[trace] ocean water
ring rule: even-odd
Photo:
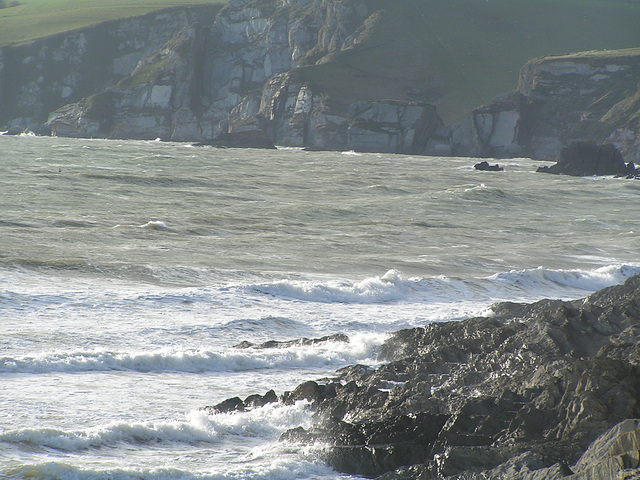
[[[241,413],[209,415],[200,409],[234,396],[290,390],[302,381],[330,376],[340,367],[355,363],[377,365],[377,349],[391,331],[481,314],[499,300],[532,301],[545,297],[577,298],[640,273],[640,181],[609,178],[572,178],[533,173],[541,163],[526,159],[503,160],[504,173],[474,171],[475,159],[330,152],[227,150],[157,142],[86,140],[22,136],[0,138],[0,479],[348,479],[323,464],[323,445],[304,446],[277,441],[285,429],[312,423],[306,404],[270,405]],[[336,333],[348,335],[349,343],[334,342],[274,349],[236,348],[237,343],[319,337]]]

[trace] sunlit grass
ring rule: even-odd
[[[0,10],[0,46],[15,43],[21,43],[28,42],[37,38],[75,29],[110,20],[145,14],[155,10],[176,6],[211,4],[224,4],[227,0],[111,0],[19,0],[20,5]]]

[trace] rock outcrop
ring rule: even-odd
[[[594,142],[573,142],[561,150],[556,164],[552,166],[545,166],[537,168],[537,172],[578,176],[599,176],[606,175],[627,176],[634,177],[639,173],[632,162],[626,163],[618,149],[612,144],[599,145]]]
[[[609,52],[589,52],[571,55],[547,57],[531,60],[521,69],[517,92],[498,98],[489,105],[477,109],[472,113],[471,128],[462,126],[461,139],[452,146],[460,152],[497,157],[526,156],[543,160],[555,160],[563,147],[573,142],[586,141],[614,144],[626,160],[637,162],[640,158],[640,56],[639,48]],[[464,133],[464,127],[473,134]]]
[[[141,139],[160,139],[178,141],[195,141],[202,138],[199,123],[191,107],[195,102],[194,79],[195,63],[202,46],[201,33],[194,25],[184,29],[151,56],[141,59],[130,75],[103,92],[89,97],[76,104],[71,104],[58,109],[49,116],[48,122],[54,135],[78,137],[95,137]]]
[[[640,415],[640,275],[619,286],[610,287],[578,301],[546,300],[531,304],[500,303],[493,307],[493,315],[456,322],[445,322],[397,332],[383,346],[380,356],[388,362],[375,369],[357,365],[342,369],[336,378],[320,382],[308,381],[279,397],[287,405],[303,399],[309,402],[316,421],[312,429],[295,428],[283,433],[282,441],[309,443],[319,441],[328,444],[325,460],[337,470],[386,480],[429,479],[560,479],[622,478],[621,473],[640,476],[638,450]]]
[[[111,21],[69,32],[52,36],[29,44],[0,48],[0,124],[5,125],[10,129],[36,129],[46,121],[49,114],[64,105],[77,102],[99,93],[131,74],[140,60],[152,54],[190,25],[197,22],[203,26],[212,22],[220,8],[217,4],[211,6],[171,8],[141,16]]]
[[[291,84],[289,72],[305,65],[321,62],[329,55],[358,44],[357,31],[369,14],[367,3],[361,0],[355,2],[342,0],[324,1],[293,0],[266,2],[254,0],[232,0],[224,6],[208,29],[192,26],[178,33],[157,50],[141,60],[129,76],[102,92],[61,108],[48,118],[54,134],[81,136],[105,136],[111,138],[160,138],[169,140],[198,141],[213,139],[221,135],[253,130],[269,132],[272,142],[300,146],[306,145],[301,118],[318,112],[319,94],[314,96],[309,88]],[[97,110],[92,107],[97,101],[101,106],[108,105],[102,111],[107,117],[99,117],[100,126],[95,123]]]

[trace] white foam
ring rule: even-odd
[[[255,291],[274,296],[312,302],[333,303],[377,303],[397,301],[405,299],[412,291],[411,281],[402,278],[396,270],[390,270],[382,276],[371,277],[357,282],[349,281],[331,281],[323,282],[284,280],[269,284],[255,285],[248,288]]]
[[[165,371],[194,373],[244,371],[264,369],[338,367],[350,363],[375,362],[376,349],[386,337],[382,334],[364,333],[353,337],[349,343],[341,342],[326,342],[313,345],[295,345],[284,348],[257,349],[251,348],[242,349],[226,348],[216,352],[204,350],[182,350],[169,349],[146,352],[115,352],[98,350],[66,351],[44,353],[31,356],[0,358],[0,373],[42,373],[63,372],[67,373],[97,371],[123,371],[152,372]]]
[[[381,276],[372,277],[357,281],[343,281],[331,280],[323,282],[312,281],[284,280],[267,284],[253,285],[248,288],[256,292],[286,299],[325,303],[348,303],[365,304],[399,302],[411,302],[424,303],[445,302],[456,303],[462,300],[488,302],[498,299],[522,299],[531,300],[545,297],[556,298],[574,297],[587,294],[608,286],[622,283],[625,279],[640,273],[640,265],[624,264],[616,264],[589,270],[555,270],[542,267],[499,273],[486,277],[464,279],[440,276],[434,277],[407,277],[393,269]]]
[[[14,468],[4,472],[0,465],[0,475],[4,474],[9,479],[21,479],[25,478],[44,479],[89,480],[107,479],[112,480],[299,480],[306,479],[325,480],[353,479],[357,478],[344,474],[339,474],[333,471],[322,462],[317,460],[317,455],[312,455],[310,459],[301,459],[299,455],[301,449],[297,448],[295,452],[287,452],[282,449],[270,452],[275,457],[269,462],[249,467],[230,464],[221,465],[207,471],[198,472],[191,469],[170,468],[166,467],[146,468],[126,468],[104,469],[76,466],[66,463],[46,462]]]
[[[113,229],[121,229],[136,228],[152,230],[165,231],[170,230],[166,223],[162,221],[153,220],[141,225],[125,224],[118,224],[113,227]]]
[[[140,423],[136,424],[118,423],[84,430],[68,431],[50,428],[10,430],[0,434],[0,441],[19,443],[51,448],[64,451],[81,451],[91,448],[101,448],[125,443],[138,445],[162,442],[171,442],[192,444],[200,442],[214,443],[219,441],[217,432],[203,424],[176,421],[161,423]]]
[[[640,265],[616,264],[589,270],[557,270],[540,267],[533,269],[507,272],[493,275],[487,278],[495,292],[503,295],[520,297],[525,299],[534,297],[573,298],[591,293],[606,287],[622,283],[628,278],[640,273]]]

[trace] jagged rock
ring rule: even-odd
[[[66,105],[51,114],[48,120],[52,133],[59,136],[100,137],[138,139],[161,139],[179,141],[193,141],[202,138],[195,115],[190,107],[194,99],[193,80],[195,69],[194,65],[202,35],[195,26],[186,28],[152,55],[141,60],[131,74],[116,85],[99,94],[86,98],[75,104]]]
[[[635,168],[633,163],[626,164],[622,156],[618,150],[614,145],[610,144],[599,145],[594,142],[575,142],[563,148],[560,152],[557,163],[552,166],[538,167],[538,172],[579,176],[606,175],[620,175],[624,176],[639,173]]]
[[[201,408],[209,414],[240,412],[244,412],[247,408],[260,407],[264,406],[270,403],[274,403],[278,401],[278,398],[274,390],[270,390],[264,395],[254,394],[247,397],[244,401],[238,397],[229,398],[213,406],[208,406]]]
[[[449,478],[476,479],[519,478],[533,480],[570,478],[615,478],[624,469],[638,469],[638,421],[627,422],[592,444],[612,426],[640,415],[640,276],[577,301],[545,300],[528,305],[509,303],[495,305],[493,318],[475,318],[459,322],[445,322],[397,332],[384,344],[381,355],[390,362],[376,369],[356,365],[342,370],[331,384],[307,382],[286,396],[287,401],[310,400],[317,424],[308,430],[297,428],[283,435],[283,440],[302,442],[322,441],[331,445],[325,459],[337,470],[370,476],[383,475],[384,480]]]
[[[223,413],[228,413],[238,411],[245,411],[245,405],[243,401],[238,397],[234,397],[225,400],[214,406],[208,406],[203,408],[206,412],[210,414]]]
[[[274,348],[286,348],[294,346],[306,346],[329,342],[340,342],[349,343],[349,337],[343,334],[332,334],[334,335],[329,335],[318,338],[308,339],[310,338],[304,338],[286,341],[280,341],[272,340],[256,345],[248,341],[244,341],[235,346],[235,348],[255,348],[259,349]]]
[[[358,102],[349,106],[349,118],[350,124],[347,131],[347,148],[355,151],[394,153],[422,153],[427,149],[427,144],[437,127],[443,124],[438,116],[433,105],[416,102]]]
[[[477,154],[499,158],[522,156],[524,150],[519,141],[519,131],[525,98],[520,92],[514,92],[506,95],[498,96],[491,104],[475,109],[472,113],[472,119],[473,131],[478,142],[477,149]]]
[[[504,168],[499,165],[500,164],[490,165],[487,161],[483,161],[474,165],[475,170],[486,171],[504,171]]]
[[[360,365],[345,367],[328,383],[308,381],[280,397],[284,405],[306,400],[314,412],[315,424],[310,428],[296,427],[282,434],[281,440],[302,443],[322,442],[329,445],[324,459],[338,471],[369,476],[381,475],[381,480],[436,479],[497,479],[552,480],[569,477],[576,480],[630,478],[640,475],[640,276],[635,276],[619,286],[609,287],[577,301],[545,300],[531,304],[502,303],[494,306],[492,318],[479,317],[457,322],[443,322],[397,332],[383,346],[380,357],[389,362],[375,369]],[[237,411],[275,400],[274,391],[241,400],[237,397],[205,409],[212,413]]]
[[[273,144],[329,150],[353,150],[412,154],[470,156],[501,158],[523,156],[546,160],[554,159],[563,145],[586,138],[614,144],[628,161],[640,162],[640,54],[637,49],[548,57],[531,60],[522,68],[517,91],[499,96],[489,104],[476,108],[461,125],[444,125],[434,105],[443,94],[439,86],[418,87],[414,78],[389,101],[372,94],[365,96],[351,88],[336,96],[321,78],[328,73],[321,68],[328,63],[349,65],[349,56],[384,22],[385,12],[366,0],[288,0],[284,2],[253,0],[232,0],[223,5],[169,9],[144,16],[110,22],[44,39],[29,45],[0,48],[0,123],[12,131],[34,131],[48,117],[52,132],[60,136],[130,138],[199,141],[246,131],[264,131]],[[178,48],[185,29],[196,31],[195,39]],[[385,77],[373,80],[384,90]]]
[[[243,403],[246,408],[255,407],[261,407],[266,405],[270,403],[274,403],[278,401],[278,397],[274,390],[269,390],[266,394],[262,396],[257,394],[251,395],[245,399]]]

